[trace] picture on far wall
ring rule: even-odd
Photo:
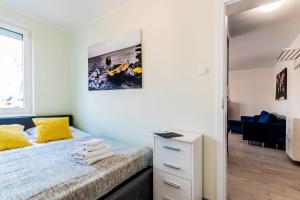
[[[287,98],[287,68],[286,68],[278,74],[276,78],[276,100],[280,101],[281,100],[286,100]]]
[[[142,88],[142,56],[141,33],[142,32],[138,31],[127,35],[112,41],[108,41],[97,44],[89,47],[88,52],[88,87],[90,91],[101,90],[131,89]]]

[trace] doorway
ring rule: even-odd
[[[229,30],[228,25],[232,19],[230,16],[251,10],[253,15],[253,10],[257,9],[264,5],[280,1],[254,1],[242,0],[240,1],[222,1],[219,6],[219,19],[218,48],[218,66],[223,69],[217,69],[219,82],[218,83],[218,98],[222,103],[222,108],[218,108],[218,132],[222,133],[218,138],[219,141],[217,154],[218,162],[218,170],[217,174],[218,178],[217,185],[217,189],[218,199],[227,199],[227,194],[246,182],[252,183],[253,185],[257,184],[257,190],[250,191],[252,188],[247,186],[243,189],[239,188],[239,192],[246,192],[241,195],[246,198],[247,193],[250,199],[255,199],[257,195],[261,195],[258,199],[270,198],[293,199],[295,195],[298,195],[298,188],[289,184],[298,185],[298,181],[294,183],[288,172],[281,177],[273,174],[277,171],[286,171],[285,167],[291,170],[290,172],[296,176],[300,176],[297,171],[300,169],[298,165],[292,161],[291,157],[284,151],[277,151],[277,149],[283,148],[289,135],[282,137],[277,137],[267,138],[264,136],[263,140],[256,138],[255,134],[252,129],[249,136],[249,129],[245,130],[241,135],[228,135],[228,129],[233,132],[232,127],[228,127],[227,118],[232,119],[235,114],[236,120],[243,116],[254,117],[256,114],[258,121],[260,116],[266,114],[261,111],[269,111],[271,115],[278,114],[276,117],[280,118],[282,113],[287,121],[296,122],[294,118],[287,118],[287,114],[279,110],[275,112],[273,107],[265,107],[266,103],[259,102],[253,107],[248,107],[245,109],[244,105],[230,105],[235,107],[234,114],[227,115],[230,111],[227,106],[228,100],[232,103],[240,103],[233,101],[234,97],[230,94],[229,81],[230,77],[229,73],[232,69],[232,63],[228,63],[231,48],[228,52],[228,44],[227,39]],[[277,105],[292,104],[285,99],[283,94],[283,101],[275,101],[275,86],[276,77],[285,70],[280,67],[276,66],[273,68],[259,69],[255,68],[251,69],[246,68],[249,77],[243,75],[246,71],[240,71],[231,73],[231,77],[235,75],[237,84],[241,86],[245,79],[249,78],[249,82],[259,82],[258,79],[264,73],[270,77],[262,78],[264,84],[269,86],[268,92],[269,100],[272,104]],[[300,32],[300,30],[289,29],[287,29],[293,38],[288,42],[284,42],[282,33],[280,40],[274,40],[273,44],[267,42],[267,45],[273,45],[271,49],[279,49],[275,56],[273,55],[274,64],[282,61],[281,65],[285,66],[287,71],[285,76],[292,74],[293,78],[297,77],[295,70],[297,63],[293,56],[297,51],[296,47],[298,44],[297,36]],[[227,158],[230,153],[235,154],[240,158],[246,158],[246,160],[239,159],[243,163],[247,163],[239,169],[251,168],[255,170],[245,171],[250,176],[246,177],[233,176],[227,177],[227,159],[231,159],[234,157]],[[267,23],[261,17],[265,17],[270,18],[270,14],[263,16],[257,14],[263,15],[260,8],[259,11],[256,11],[255,20],[261,23],[255,31],[260,30],[266,26],[262,23]],[[238,27],[235,34],[252,34],[249,27]],[[231,186],[227,192],[227,180],[238,179],[239,186]],[[277,188],[277,190],[269,190],[266,195],[259,189],[264,187],[266,191],[270,188]],[[254,177],[258,174],[267,174],[271,172],[270,177]],[[247,17],[249,17],[249,12],[243,16],[243,22],[247,25]],[[296,1],[290,0],[285,4],[296,3],[289,8],[297,7]],[[239,51],[239,58],[243,57],[241,53],[252,54],[245,49],[244,51]],[[246,39],[243,39],[241,44],[250,48],[252,43],[245,44]],[[228,145],[228,136],[234,148],[227,149]],[[257,157],[263,158],[257,162],[251,163]],[[244,176],[239,170],[235,169],[235,173]],[[279,179],[285,184],[281,185],[276,183]],[[268,37],[272,37],[275,31],[268,34]],[[237,128],[241,128],[241,124],[234,124]],[[256,131],[261,132],[259,123]],[[260,179],[258,181],[252,180],[252,177]],[[245,59],[240,59],[242,63],[246,63]],[[260,185],[260,182],[266,182],[266,185]],[[282,56],[287,49],[289,53],[285,52],[286,56]],[[276,123],[282,122],[276,118]],[[271,158],[274,154],[277,160]],[[263,54],[262,52],[258,53],[260,49],[254,53]],[[299,95],[294,92],[293,97]],[[284,163],[283,167],[277,163]],[[230,195],[228,199],[235,199]],[[290,43],[295,40],[297,44]],[[286,21],[291,21],[289,16]],[[281,19],[285,14],[281,13]],[[282,26],[276,22],[276,26]],[[229,40],[229,45],[232,45],[230,39]],[[284,60],[279,59],[281,55]],[[256,63],[252,63],[251,66],[256,65]],[[294,117],[298,115],[293,112]],[[247,133],[249,137],[244,138]],[[278,191],[282,191],[280,195],[277,191]],[[235,129],[237,132],[242,130]],[[260,40],[261,43],[266,40]],[[248,88],[243,90],[252,90]],[[275,132],[271,130],[270,134]],[[259,97],[264,95],[263,92]],[[261,45],[257,42],[257,46]],[[260,59],[252,59],[256,61]],[[270,88],[274,88],[272,92]],[[252,102],[259,98],[255,98]],[[263,135],[266,131],[262,131]],[[277,166],[277,168],[269,166]],[[246,152],[241,151],[246,149]],[[265,160],[269,161],[266,164]],[[238,20],[234,22],[239,23]],[[251,157],[251,151],[253,154]],[[233,160],[235,163],[237,160]],[[261,148],[266,146],[266,148]],[[300,38],[299,45],[300,47]]]

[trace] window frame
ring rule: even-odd
[[[0,116],[3,115],[20,115],[33,114],[34,109],[33,108],[33,86],[32,65],[32,50],[31,35],[30,31],[20,27],[0,21],[0,27],[23,35],[23,62],[24,64],[23,69],[24,93],[24,107],[22,108],[0,108]]]

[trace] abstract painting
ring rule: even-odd
[[[141,32],[139,31],[127,35],[117,39],[100,43],[89,47],[88,52],[88,88],[90,91],[101,90],[132,89],[142,88],[142,55]]]
[[[278,74],[276,78],[276,100],[286,100],[287,98],[287,68],[286,68]]]

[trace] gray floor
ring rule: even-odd
[[[261,148],[260,146],[248,145],[247,142],[242,140],[241,135],[233,134],[229,134],[229,144],[228,167],[228,199],[233,200],[300,200],[300,164],[291,161],[283,150],[279,150],[271,148]]]

